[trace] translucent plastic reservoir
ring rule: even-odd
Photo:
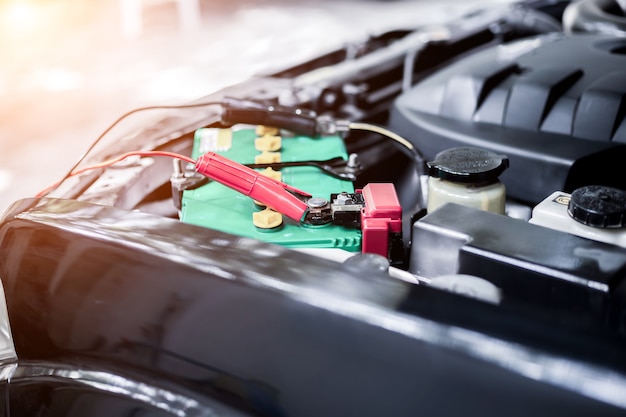
[[[457,147],[440,152],[433,161],[428,162],[429,174],[427,211],[431,212],[447,203],[454,203],[473,208],[500,214],[505,214],[506,189],[504,185],[498,181],[498,177],[508,166],[508,160],[505,156],[496,154],[488,150],[470,147]]]
[[[427,211],[431,212],[443,205],[447,203],[454,203],[482,210],[500,214],[504,214],[506,196],[505,187],[502,183],[498,182],[487,185],[464,184],[447,181],[437,178],[430,177],[428,183],[428,200]]]

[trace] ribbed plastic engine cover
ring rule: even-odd
[[[510,167],[501,178],[507,186],[508,195],[534,204],[556,190],[569,191],[584,185],[597,184],[626,188],[626,101],[626,40],[604,36],[551,34],[493,47],[460,60],[425,79],[396,100],[391,114],[390,127],[408,139],[430,159],[442,150],[456,146],[475,146],[493,150],[509,157]]]

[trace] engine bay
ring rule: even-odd
[[[626,150],[626,8],[611,0],[555,1],[536,0],[477,10],[451,23],[386,33],[282,71],[256,77],[183,106],[163,106],[176,111],[96,152],[90,152],[60,181],[38,195],[45,201],[74,201],[89,205],[106,219],[104,230],[92,233],[124,240],[123,229],[132,245],[143,245],[130,220],[145,214],[147,246],[163,257],[208,271],[220,270],[248,277],[287,273],[315,275],[340,264],[355,277],[370,280],[385,306],[393,305],[396,312],[469,329],[525,346],[563,358],[570,370],[561,375],[550,357],[528,355],[529,368],[522,366],[527,351],[506,345],[464,346],[473,355],[534,380],[542,381],[623,412],[624,362],[619,356],[626,334],[626,178],[622,171]],[[237,265],[204,268],[203,257],[220,259],[220,244],[226,258],[238,261]],[[205,256],[192,245],[201,245],[207,229],[227,234],[206,243],[212,247]],[[307,299],[308,280],[272,284],[289,293],[292,285]],[[385,299],[384,279],[402,283],[402,295]],[[338,293],[361,301],[361,283]],[[167,235],[181,237],[183,229],[190,242],[177,242]],[[304,264],[302,272],[294,273],[297,262]],[[389,328],[402,334],[398,321]],[[601,388],[594,390],[587,385],[599,381]],[[603,369],[616,373],[600,378]]]
[[[591,318],[622,333],[621,302],[622,247],[606,246],[621,241],[625,180],[621,173],[626,127],[624,115],[624,41],[607,33],[579,33],[579,21],[587,18],[578,3],[540,1],[480,9],[452,23],[384,34],[359,45],[360,56],[343,57],[339,50],[292,69],[250,81],[182,107],[194,111],[208,109],[194,129],[191,117],[182,119],[187,129],[162,137],[170,119],[148,128],[160,145],[136,137],[126,145],[144,148],[79,170],[84,184],[73,199],[178,218],[183,222],[301,250],[342,262],[356,253],[383,256],[396,274],[413,283],[431,283],[444,276],[461,293],[480,294],[482,286],[498,294],[497,302],[527,303],[545,308],[555,307],[552,292],[582,292],[574,298],[556,296],[566,309],[588,304]],[[604,187],[593,192],[607,204],[588,204],[574,216],[570,194],[589,186]],[[190,155],[173,163],[150,157],[152,150]],[[532,210],[553,201],[561,216],[543,218]],[[76,179],[76,166],[63,181],[44,193],[63,194],[64,186]],[[475,248],[483,234],[499,233],[498,244]],[[461,218],[463,224],[481,224],[470,233],[453,228],[452,219]],[[449,215],[433,213],[448,202],[469,207],[452,209]],[[466,259],[473,250],[482,252],[477,261]],[[493,219],[475,209],[496,213]],[[462,234],[450,243],[444,236]],[[593,222],[584,216],[601,216]]]
[[[495,177],[477,182],[500,182],[506,187],[506,215],[528,221],[533,208],[554,192],[570,193],[583,186],[596,185],[625,189],[624,178],[620,173],[626,122],[622,108],[624,45],[620,38],[606,34],[572,33],[581,5],[564,2],[530,2],[479,10],[449,24],[384,34],[359,46],[362,56],[343,58],[338,50],[307,64],[236,86],[246,92],[236,95],[230,88],[188,106],[191,112],[212,107],[216,108],[199,122],[203,125],[182,135],[174,131],[157,149],[190,155],[196,159],[209,152],[254,169],[292,188],[267,191],[276,195],[284,191],[285,203],[270,201],[277,217],[289,210],[289,198],[302,206],[286,219],[281,238],[271,238],[282,225],[265,228],[251,222],[252,212],[268,203],[246,198],[251,190],[242,191],[234,173],[233,180],[220,181],[179,160],[173,164],[149,160],[109,164],[100,162],[79,172],[90,181],[75,199],[180,218],[182,221],[291,247],[312,248],[343,248],[350,252],[361,251],[359,211],[368,204],[350,202],[339,210],[336,197],[343,192],[353,197],[370,183],[392,183],[404,218],[403,255],[393,261],[408,268],[413,224],[426,214],[430,178],[448,175],[432,167],[439,153],[465,147],[500,154],[506,163]],[[148,127],[158,143],[171,120],[161,120],[158,127]],[[290,236],[315,233],[332,234],[324,244],[324,238],[312,237],[308,244]],[[301,221],[305,211],[309,216],[314,206],[328,221]],[[327,228],[336,214],[347,218],[344,223]],[[129,145],[149,147],[150,143],[141,144],[141,133]],[[116,144],[118,154],[136,151]],[[97,177],[90,171],[112,166]],[[118,156],[109,148],[103,157]],[[75,168],[65,179],[74,180]],[[457,177],[452,183],[471,182]],[[193,125],[192,116],[182,121]]]

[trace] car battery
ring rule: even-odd
[[[359,229],[332,224],[316,225],[303,224],[283,216],[280,224],[273,222],[278,213],[270,212],[262,225],[255,219],[269,211],[250,198],[214,180],[196,189],[183,191],[181,221],[241,236],[294,248],[337,248],[352,252],[360,252],[362,245],[362,235]],[[197,158],[207,152],[214,152],[238,163],[246,165],[255,164],[290,163],[306,161],[324,161],[334,158],[348,159],[343,140],[337,136],[328,136],[316,138],[298,135],[281,138],[276,131],[270,131],[263,127],[256,128],[236,126],[232,129],[201,129],[196,132],[194,140],[193,157]],[[315,198],[328,200],[331,194],[356,192],[352,182],[331,175],[314,166],[288,166],[277,169],[257,169],[262,173],[311,194]]]

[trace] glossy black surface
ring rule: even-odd
[[[176,386],[172,390],[172,384],[152,379],[136,379],[121,371],[115,374],[101,370],[93,370],[83,366],[62,364],[51,362],[30,362],[21,361],[2,366],[0,371],[11,383],[0,382],[0,389],[3,393],[0,409],[7,416],[71,417],[86,416],[187,416],[202,417],[217,416],[240,417],[249,416],[221,403],[193,393],[181,386]]]
[[[142,376],[138,380],[165,379],[174,386],[183,386],[199,395],[223,401],[238,409],[268,416],[403,415],[428,414],[525,415],[601,415],[624,414],[626,379],[621,362],[611,368],[608,364],[621,346],[607,338],[588,343],[572,357],[560,346],[540,342],[555,336],[557,330],[575,344],[587,336],[556,327],[540,327],[541,335],[522,316],[504,334],[479,328],[472,321],[488,314],[496,324],[511,317],[496,307],[432,289],[417,287],[379,275],[248,239],[244,239],[158,217],[67,200],[27,200],[15,205],[0,224],[0,273],[5,288],[16,350],[21,361],[50,361],[76,367]],[[422,305],[421,299],[438,301],[430,309],[398,308],[411,304]],[[46,388],[32,388],[46,398]],[[527,343],[530,333],[535,343]]]
[[[467,146],[483,148],[508,156],[511,166],[501,175],[501,181],[507,186],[507,196],[535,205],[557,189],[568,192],[585,185],[603,185],[625,188],[622,162],[626,153],[626,129],[620,109],[623,93],[626,89],[624,68],[626,61],[624,54],[611,52],[624,46],[624,41],[611,36],[589,35],[568,36],[561,33],[551,33],[502,44],[479,51],[436,72],[403,94],[395,101],[389,123],[391,128],[408,139],[429,158],[449,148]]]

